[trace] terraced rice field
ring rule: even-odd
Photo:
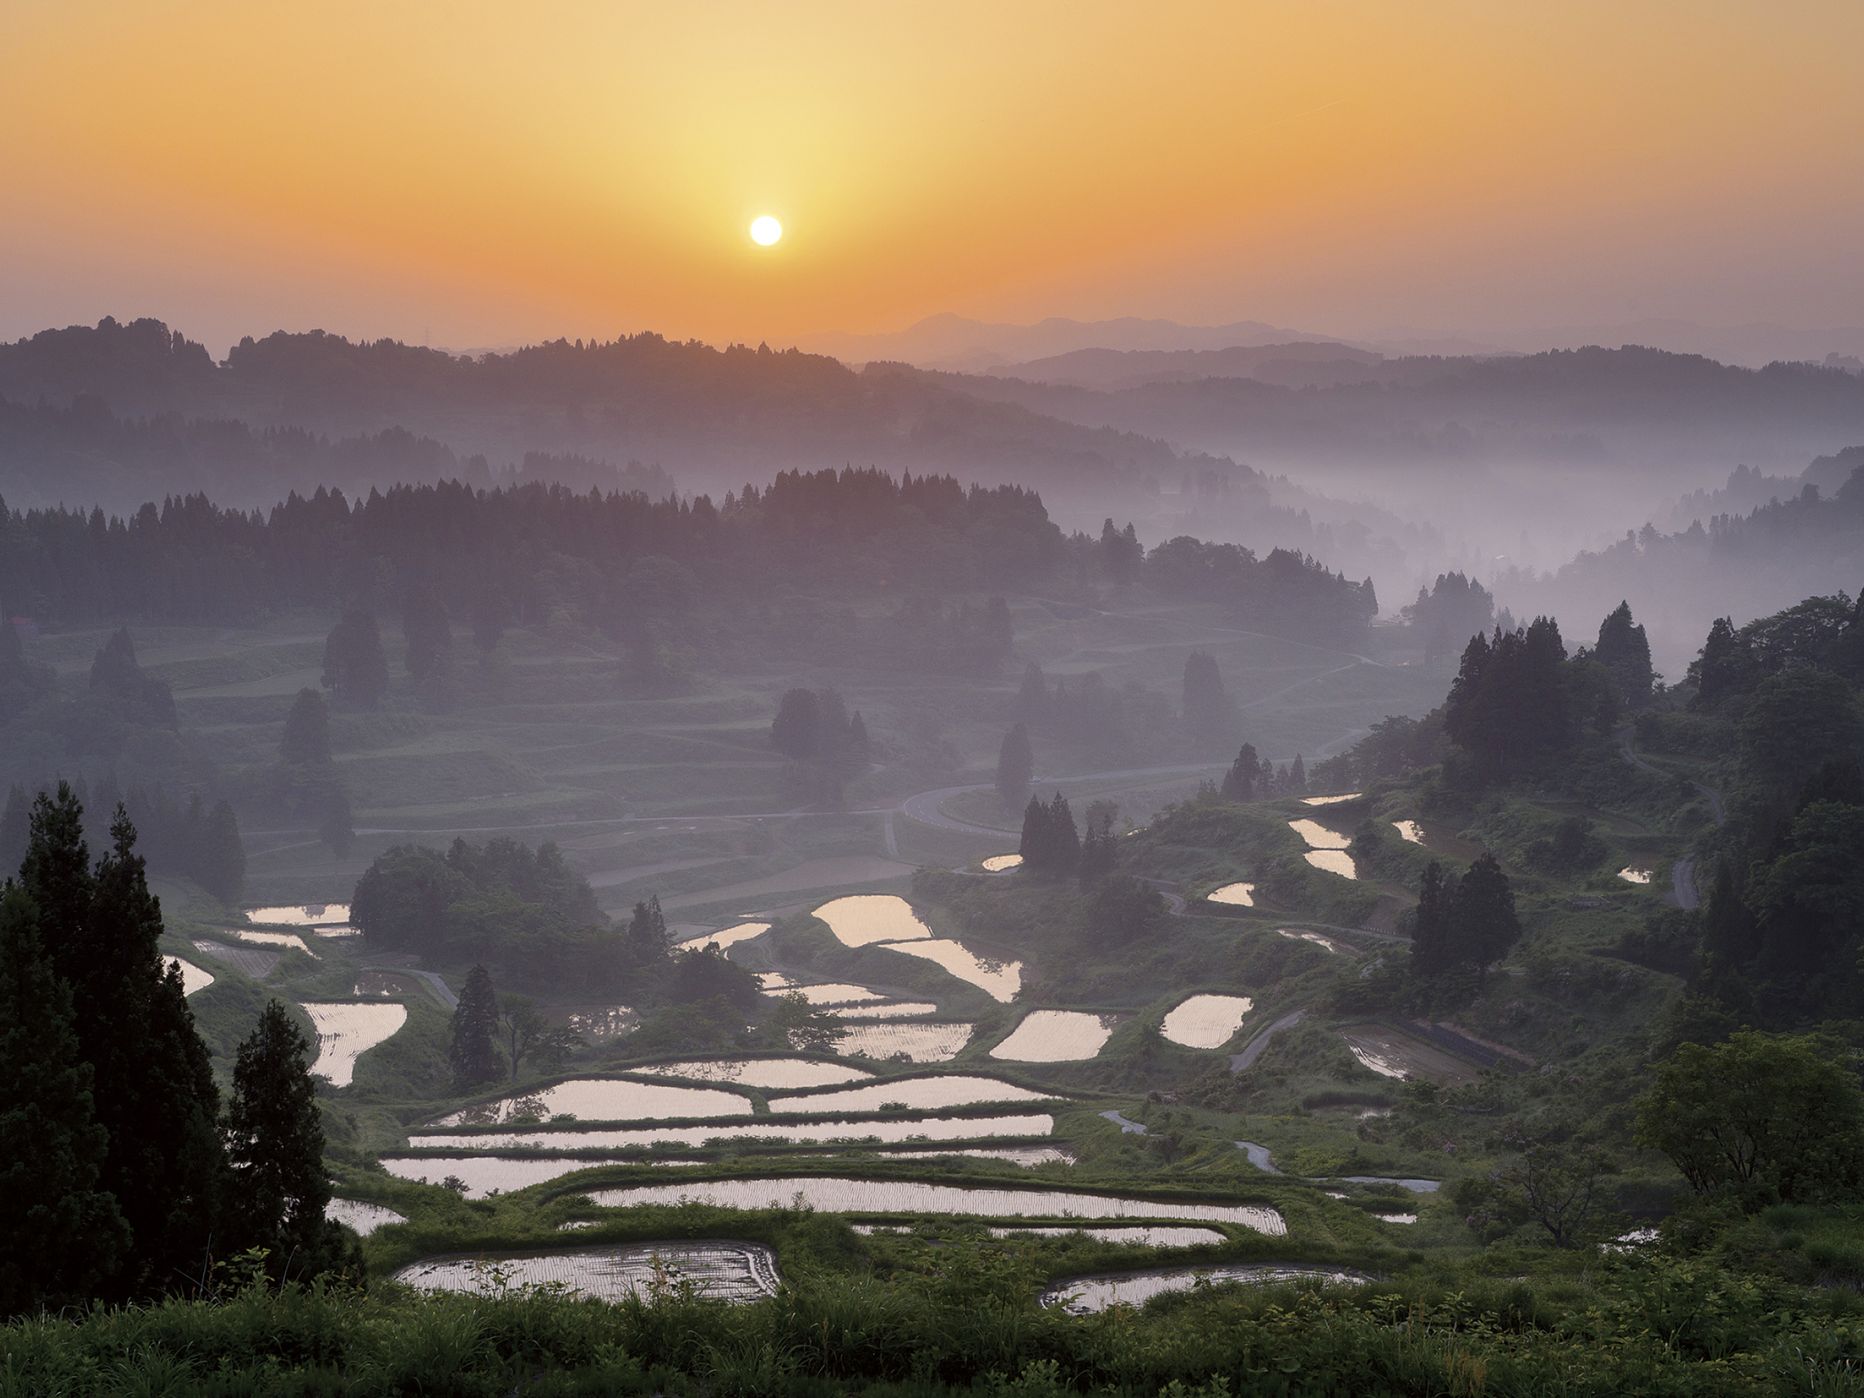
[[[932,961],[957,978],[976,986],[1001,1003],[1009,1003],[1020,990],[1022,965],[1015,961],[994,961],[972,952],[956,941],[947,939],[922,939],[914,941],[888,944],[886,949]]]
[[[1347,950],[1341,943],[1320,933],[1305,929],[1277,929],[1278,935],[1294,940],[1301,940],[1320,947],[1332,954],[1342,954]]]
[[[169,964],[179,968],[181,973],[184,997],[191,996],[213,984],[215,979],[213,974],[198,966],[181,958],[172,956],[168,958]]]
[[[385,1171],[399,1178],[441,1186],[450,1178],[464,1184],[463,1198],[482,1199],[496,1193],[507,1193],[610,1162],[564,1156],[527,1158],[487,1155],[467,1157],[416,1157],[391,1155],[380,1158]]]
[[[1054,1117],[1046,1112],[966,1117],[917,1116],[882,1119],[803,1121],[773,1121],[765,1116],[697,1126],[629,1126],[610,1128],[530,1128],[490,1133],[419,1132],[410,1136],[411,1148],[480,1151],[492,1156],[502,1151],[646,1150],[657,1145],[704,1146],[720,1140],[753,1141],[762,1144],[827,1144],[869,1141],[883,1143],[985,1141],[990,1139],[1050,1136],[1054,1129]]]
[[[992,1217],[1157,1219],[1237,1224],[1271,1236],[1285,1236],[1286,1223],[1275,1209],[1259,1206],[1157,1201],[1108,1195],[1027,1188],[972,1188],[919,1182],[812,1176],[675,1182],[591,1191],[593,1201],[603,1207],[631,1207],[642,1204],[673,1204],[688,1200],[734,1209],[785,1209],[797,1203],[830,1213],[937,1214],[986,1218]]]
[[[347,925],[352,911],[347,903],[280,905],[258,907],[246,910],[245,916],[249,923],[260,925],[315,927]]]
[[[362,1201],[338,1198],[331,1198],[325,1210],[326,1218],[349,1227],[359,1235],[367,1236],[378,1228],[390,1224],[406,1222],[405,1216],[387,1207]]]
[[[1617,877],[1629,883],[1640,885],[1648,885],[1652,879],[1652,870],[1634,867],[1627,867],[1618,871]]]
[[[1362,1284],[1370,1278],[1344,1270],[1310,1266],[1263,1264],[1219,1264],[1210,1266],[1163,1269],[1076,1277],[1057,1282],[1042,1293],[1041,1303],[1077,1315],[1095,1314],[1115,1306],[1141,1306],[1158,1296],[1189,1290],[1202,1283],[1232,1283],[1266,1285],[1303,1281],[1313,1281],[1340,1284]]]
[[[1024,860],[1021,854],[1001,854],[988,857],[981,861],[981,868],[987,872],[1005,872],[1019,868]]]
[[[1345,794],[1311,796],[1302,798],[1302,804],[1311,807],[1322,807],[1360,800],[1363,793],[1354,792]]]
[[[871,1078],[871,1073],[851,1065],[828,1063],[799,1058],[737,1058],[670,1062],[635,1066],[633,1071],[649,1076],[729,1083],[752,1088],[797,1089],[839,1085]]]
[[[314,958],[319,957],[300,934],[244,928],[226,929],[226,934],[242,943],[288,950],[296,950]]]
[[[195,939],[192,944],[201,955],[232,967],[253,980],[264,980],[274,970],[280,958],[279,952],[237,947],[206,939]]]
[[[1206,901],[1228,905],[1248,907],[1254,906],[1254,893],[1256,886],[1253,882],[1235,882],[1221,887],[1207,895]]]
[[[1304,856],[1307,862],[1312,866],[1348,879],[1357,879],[1356,864],[1347,850],[1351,842],[1349,837],[1310,819],[1297,819],[1288,821],[1289,827],[1302,837],[1309,847]]]
[[[1226,1234],[1208,1227],[1135,1225],[1103,1227],[1082,1226],[1078,1227],[1043,1226],[1025,1227],[1007,1226],[993,1227],[988,1230],[991,1236],[1001,1238],[1016,1236],[1061,1237],[1081,1236],[1103,1244],[1143,1246],[1163,1248],[1196,1246],[1225,1242]]]
[[[1396,820],[1391,823],[1399,834],[1402,840],[1422,846],[1427,842],[1422,827],[1416,820]]]
[[[1305,853],[1304,857],[1308,863],[1314,867],[1350,880],[1357,880],[1356,863],[1350,854],[1343,850],[1310,850]]]
[[[852,1025],[839,1041],[836,1051],[839,1055],[882,1061],[903,1060],[925,1064],[949,1061],[961,1051],[975,1032],[975,1025],[967,1023],[939,1022],[885,1021],[871,1024],[865,1023]]]
[[[424,1291],[447,1291],[490,1295],[512,1288],[546,1285],[561,1287],[573,1295],[612,1303],[630,1296],[651,1296],[678,1284],[689,1285],[707,1299],[742,1303],[775,1295],[779,1279],[774,1253],[760,1244],[727,1241],[672,1241],[641,1244],[617,1245],[526,1255],[479,1255],[426,1259],[395,1272],[394,1279]]]
[[[891,1150],[878,1152],[884,1158],[923,1158],[935,1156],[999,1160],[1027,1168],[1050,1164],[1074,1165],[1077,1159],[1072,1152],[1058,1147],[1044,1146],[1010,1146],[1006,1147],[968,1147],[934,1150]]]
[[[1160,1033],[1168,1040],[1182,1046],[1199,1049],[1218,1049],[1236,1034],[1253,1003],[1248,997],[1211,994],[1190,996],[1166,1014],[1161,1024]]]
[[[824,1006],[820,1008],[835,1018],[845,1020],[889,1020],[908,1019],[929,1016],[937,1012],[938,1006],[932,1002],[895,1000],[871,1004]]]
[[[1118,1016],[1059,1010],[1034,1010],[1024,1016],[1009,1036],[989,1050],[990,1057],[1013,1062],[1064,1062],[1091,1059],[1097,1055],[1122,1019]]]
[[[897,1103],[916,1111],[935,1111],[964,1106],[1010,1102],[1050,1101],[1051,1094],[1031,1090],[993,1077],[953,1074],[894,1079],[857,1087],[801,1093],[772,1098],[768,1104],[773,1114],[814,1114],[882,1111]]]
[[[497,1125],[523,1116],[545,1120],[569,1115],[581,1120],[622,1122],[661,1119],[699,1119],[750,1114],[750,1100],[737,1093],[717,1089],[676,1087],[621,1078],[573,1078],[532,1094],[514,1096],[460,1110],[439,1119],[435,1125]]]
[[[682,950],[696,950],[709,945],[717,946],[722,953],[731,947],[756,938],[769,930],[771,924],[767,922],[747,921],[716,931],[704,933],[684,939],[676,945]]]
[[[917,916],[905,899],[892,895],[852,895],[832,900],[815,909],[814,916],[823,921],[844,945],[858,947],[877,943],[932,938],[932,932]]]
[[[352,1002],[305,1002],[302,1007],[310,1018],[316,1032],[318,1051],[310,1072],[340,1087],[351,1084],[357,1059],[365,1052],[387,1040],[405,1024],[408,1014],[406,1006],[400,1003]]]

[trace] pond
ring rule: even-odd
[[[935,1063],[950,1061],[966,1046],[975,1031],[975,1025],[970,1023],[919,1021],[885,1021],[851,1025],[834,1050],[841,1056],[862,1057],[878,1061],[889,1061],[901,1058],[914,1063]]]
[[[1052,1094],[1032,1090],[991,1077],[961,1074],[898,1078],[857,1087],[809,1092],[770,1098],[769,1109],[774,1114],[883,1111],[898,1103],[912,1110],[939,1110],[962,1106],[1007,1102],[1050,1101]]]
[[[893,942],[932,937],[932,932],[918,917],[905,899],[894,895],[852,895],[835,899],[815,909],[814,916],[823,921],[844,945],[858,947],[880,942]]]
[[[351,910],[347,903],[276,905],[248,909],[245,914],[247,921],[254,924],[309,927],[342,925],[349,923]]]
[[[1362,1284],[1371,1279],[1346,1270],[1316,1266],[1264,1264],[1214,1264],[1210,1266],[1152,1270],[1068,1278],[1053,1284],[1041,1294],[1041,1304],[1077,1315],[1096,1314],[1117,1305],[1140,1306],[1158,1296],[1192,1289],[1201,1283],[1267,1285],[1307,1281],[1341,1284]]]
[[[709,945],[715,946],[723,951],[734,945],[754,939],[770,929],[770,922],[747,921],[717,931],[709,932],[686,938],[676,945],[682,950],[697,950]]]
[[[393,1279],[421,1290],[496,1295],[508,1289],[545,1285],[561,1287],[574,1296],[614,1303],[630,1296],[652,1297],[686,1285],[704,1299],[746,1303],[775,1295],[779,1280],[774,1252],[762,1245],[748,1242],[682,1240],[596,1247],[525,1255],[471,1255],[426,1259],[396,1271]]]
[[[478,1134],[415,1133],[408,1142],[412,1148],[475,1150],[493,1156],[502,1151],[646,1150],[658,1144],[701,1147],[720,1140],[809,1145],[871,1141],[888,1144],[905,1144],[913,1142],[986,1141],[994,1138],[1052,1136],[1055,1119],[1044,1112],[972,1117],[911,1116],[880,1120],[773,1121],[763,1117],[710,1125],[670,1127],[564,1128],[527,1129]]]
[[[645,1075],[731,1083],[752,1088],[808,1088],[843,1084],[869,1079],[872,1075],[865,1070],[850,1065],[827,1063],[798,1058],[735,1058],[636,1065],[630,1070]]]
[[[989,1057],[1012,1062],[1064,1062],[1091,1059],[1099,1053],[1114,1029],[1122,1020],[1122,1016],[1058,1010],[1035,1010],[1028,1013],[1004,1040],[989,1050]]]
[[[956,941],[947,939],[926,939],[907,942],[889,943],[885,949],[932,961],[957,978],[974,985],[999,1002],[1009,1003],[1020,990],[1022,965],[1015,961],[995,961],[975,954]]]
[[[1396,820],[1391,823],[1400,835],[1402,840],[1419,845],[1424,845],[1426,841],[1423,829],[1419,822],[1412,820]]]
[[[361,1054],[387,1040],[405,1024],[408,1014],[406,1006],[399,1003],[361,1002],[306,1002],[302,1007],[311,1020],[316,1033],[317,1053],[311,1068],[312,1074],[326,1079],[339,1088],[351,1083],[356,1062]]]
[[[325,1213],[327,1219],[349,1227],[359,1235],[367,1236],[380,1227],[391,1224],[406,1222],[405,1216],[384,1206],[367,1202],[333,1197],[328,1203]]]
[[[1200,1049],[1218,1049],[1235,1035],[1252,1006],[1252,1001],[1246,997],[1213,994],[1199,994],[1187,998],[1167,1014],[1161,1023],[1160,1032],[1168,1040],[1182,1046]]]
[[[688,1200],[734,1209],[785,1209],[797,1204],[832,1213],[941,1214],[975,1217],[1003,1217],[1151,1219],[1232,1223],[1273,1236],[1286,1235],[1286,1223],[1275,1209],[1262,1206],[1158,1201],[1109,1195],[1028,1188],[965,1188],[953,1185],[837,1177],[789,1176],[649,1184],[591,1191],[594,1202],[605,1207],[629,1207],[644,1204],[675,1204]]]
[[[981,861],[981,868],[991,873],[1004,872],[1020,868],[1024,857],[1019,853],[1015,854],[1001,854],[988,857]]]
[[[1247,907],[1254,907],[1254,893],[1256,886],[1254,882],[1233,882],[1217,889],[1207,895],[1207,901],[1222,904]]]
[[[525,1118],[544,1120],[565,1116],[592,1121],[624,1121],[666,1119],[698,1119],[751,1114],[750,1100],[737,1093],[714,1089],[676,1087],[617,1078],[581,1078],[567,1080],[542,1090],[456,1111],[435,1121],[435,1125],[492,1125]]]
[[[179,968],[185,997],[191,996],[213,984],[215,979],[212,973],[182,958],[171,956],[167,958],[169,964]]]

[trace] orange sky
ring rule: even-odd
[[[907,3],[502,3],[5,0],[0,17],[5,164],[0,182],[0,336],[108,315],[157,315],[219,349],[240,332],[313,327],[466,346],[639,329],[783,343],[814,330],[885,330],[942,310],[995,319],[1140,314],[1206,322],[1248,317],[1346,334],[1397,324],[1458,330],[1660,315],[1825,325],[1864,323],[1864,2],[1307,0],[1288,4]],[[744,228],[761,211],[784,220],[785,242],[759,251]]]

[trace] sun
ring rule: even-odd
[[[783,236],[782,224],[774,217],[766,214],[756,217],[749,226],[749,233],[752,240],[759,245],[768,247],[777,243]]]

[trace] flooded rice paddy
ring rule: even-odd
[[[933,937],[932,932],[917,916],[905,899],[894,895],[852,895],[832,900],[815,909],[814,916],[823,921],[844,945],[858,947],[881,942],[894,942]]]
[[[797,1089],[837,1085],[866,1080],[873,1075],[852,1065],[828,1063],[798,1058],[738,1058],[658,1063],[636,1066],[633,1071],[650,1076],[730,1083],[755,1088]]]
[[[1652,870],[1634,867],[1627,867],[1618,871],[1617,877],[1629,883],[1640,885],[1648,885],[1652,879]]]
[[[938,1008],[934,1002],[889,1000],[877,1003],[827,1006],[819,1007],[834,1018],[845,1020],[889,1020],[918,1018],[935,1014]]]
[[[1310,819],[1295,819],[1287,823],[1309,846],[1304,856],[1309,865],[1348,879],[1357,879],[1356,865],[1350,854],[1346,852],[1351,842],[1349,837]]]
[[[1008,1146],[1004,1147],[968,1147],[927,1150],[888,1150],[877,1153],[884,1158],[958,1157],[997,1160],[1028,1168],[1050,1164],[1073,1165],[1078,1161],[1072,1152],[1058,1147],[1046,1146]]]
[[[1268,1285],[1305,1281],[1355,1285],[1370,1280],[1362,1275],[1344,1270],[1315,1266],[1260,1264],[1219,1264],[1205,1267],[1162,1269],[1070,1278],[1053,1284],[1041,1294],[1041,1303],[1077,1315],[1095,1314],[1116,1306],[1140,1306],[1158,1296],[1192,1289],[1200,1284],[1238,1283],[1252,1285]]]
[[[1330,953],[1341,954],[1346,950],[1339,942],[1320,933],[1305,929],[1277,929],[1278,935],[1290,939],[1303,941],[1321,947]]]
[[[1314,867],[1350,880],[1357,880],[1356,863],[1350,854],[1342,850],[1310,850],[1305,853],[1304,857],[1308,863]]]
[[[699,1119],[750,1114],[750,1100],[737,1093],[717,1089],[676,1087],[617,1078],[580,1078],[567,1080],[537,1092],[512,1096],[457,1111],[437,1120],[435,1125],[494,1125],[516,1120],[547,1120],[565,1117],[594,1121],[624,1121],[666,1119]]]
[[[254,948],[238,947],[203,938],[195,938],[192,943],[197,952],[204,956],[233,967],[252,979],[261,980],[267,977],[276,966],[281,954],[275,951],[264,951]]]
[[[949,1061],[961,1051],[975,1032],[975,1024],[942,1022],[883,1021],[852,1025],[839,1041],[836,1051],[839,1055],[882,1061],[904,1060],[915,1063],[936,1063]]]
[[[1165,1248],[1198,1246],[1226,1242],[1226,1235],[1216,1229],[1193,1226],[1156,1226],[1135,1225],[1104,1227],[1085,1226],[1077,1227],[1045,1226],[1020,1227],[1010,1226],[992,1227],[988,1230],[992,1237],[1004,1238],[1022,1236],[1053,1237],[1080,1237],[1111,1245],[1129,1245]]]
[[[1145,1124],[1132,1120],[1117,1110],[1103,1110],[1098,1115],[1118,1126],[1123,1134],[1132,1134],[1145,1135],[1149,1134],[1149,1129]]]
[[[1380,1024],[1370,1023],[1346,1026],[1340,1032],[1349,1050],[1362,1065],[1381,1076],[1401,1080],[1420,1078],[1440,1083],[1473,1082],[1477,1072],[1469,1063],[1457,1058],[1435,1044]]]
[[[1232,1223],[1273,1236],[1285,1236],[1286,1223],[1275,1209],[1259,1206],[1154,1201],[1120,1196],[1027,1188],[972,1188],[919,1182],[828,1177],[782,1177],[678,1182],[668,1184],[631,1186],[592,1191],[593,1202],[606,1207],[630,1207],[643,1204],[674,1204],[688,1200],[734,1209],[781,1209],[797,1204],[833,1213],[941,1214],[971,1217],[1126,1218]]]
[[[490,1295],[512,1288],[546,1285],[560,1287],[575,1296],[613,1303],[632,1296],[648,1297],[677,1285],[689,1285],[703,1298],[735,1302],[755,1301],[776,1294],[778,1279],[775,1256],[769,1248],[753,1243],[726,1241],[677,1241],[608,1246],[528,1255],[482,1255],[427,1259],[395,1272],[393,1279],[421,1290]]]
[[[1399,834],[1402,840],[1419,845],[1424,845],[1426,841],[1422,826],[1415,820],[1396,820],[1391,823]]]
[[[172,956],[167,958],[169,964],[179,968],[181,974],[184,996],[191,996],[213,984],[215,979],[213,974],[198,966],[181,958]]]
[[[242,928],[226,929],[226,934],[245,944],[299,951],[314,958],[318,956],[300,934]]]
[[[318,1051],[310,1071],[341,1088],[351,1083],[356,1062],[361,1054],[387,1040],[405,1024],[408,1014],[406,1006],[399,1003],[352,1002],[304,1003],[302,1007],[311,1020],[316,1033]]]
[[[1363,793],[1355,792],[1344,794],[1311,796],[1302,798],[1302,804],[1311,807],[1322,807],[1349,802],[1361,799]]]
[[[768,1103],[772,1114],[786,1114],[881,1111],[899,1104],[909,1110],[924,1111],[991,1103],[1047,1101],[1051,1095],[986,1076],[954,1074],[896,1079],[857,1087],[810,1092],[774,1098]]]
[[[445,1185],[449,1180],[464,1186],[460,1193],[467,1199],[481,1199],[543,1183],[578,1171],[616,1162],[600,1160],[585,1160],[563,1155],[529,1158],[490,1155],[434,1158],[390,1155],[380,1158],[385,1171],[398,1178],[435,1185]]]
[[[326,1208],[326,1218],[349,1227],[359,1235],[367,1236],[380,1227],[391,1224],[406,1222],[405,1216],[387,1207],[362,1201],[338,1198],[332,1198]]]
[[[1219,1048],[1236,1034],[1253,1003],[1248,997],[1210,994],[1190,996],[1169,1012],[1162,1021],[1160,1032],[1169,1041],[1189,1048],[1210,1049]]]
[[[809,1004],[817,1006],[841,1006],[884,1002],[889,998],[884,993],[865,986],[851,983],[816,983],[812,984],[788,984],[774,989],[776,993],[800,993]]]
[[[718,947],[721,952],[733,946],[760,936],[770,928],[770,922],[746,921],[726,928],[689,937],[677,943],[679,950],[698,950],[709,945]]]
[[[947,939],[924,939],[915,941],[889,944],[886,949],[932,961],[955,977],[976,986],[1001,1003],[1009,1003],[1021,989],[1022,964],[1016,961],[996,961],[976,955],[956,941]]]
[[[987,872],[1005,872],[1019,868],[1023,861],[1023,855],[1018,854],[1001,854],[988,857],[981,861],[981,868]]]
[[[1233,882],[1217,889],[1207,895],[1207,901],[1222,904],[1247,907],[1254,907],[1254,893],[1256,886],[1253,882]]]
[[[328,904],[276,905],[247,909],[245,916],[249,923],[265,925],[314,927],[347,925],[350,920],[350,906],[344,902]]]
[[[1121,1020],[1120,1016],[1056,1010],[1035,1010],[1026,1014],[1009,1036],[988,1051],[990,1057],[1013,1062],[1064,1062],[1091,1059],[1097,1055]]]
[[[994,1138],[1052,1136],[1055,1118],[1045,1112],[969,1117],[915,1116],[884,1120],[775,1121],[762,1117],[709,1125],[668,1127],[647,1125],[610,1128],[566,1129],[528,1129],[478,1134],[417,1133],[409,1138],[411,1148],[479,1150],[492,1157],[501,1151],[558,1151],[647,1149],[659,1144],[701,1147],[720,1141],[745,1141],[767,1144],[813,1145],[870,1141],[892,1145],[916,1142],[983,1141]]]

